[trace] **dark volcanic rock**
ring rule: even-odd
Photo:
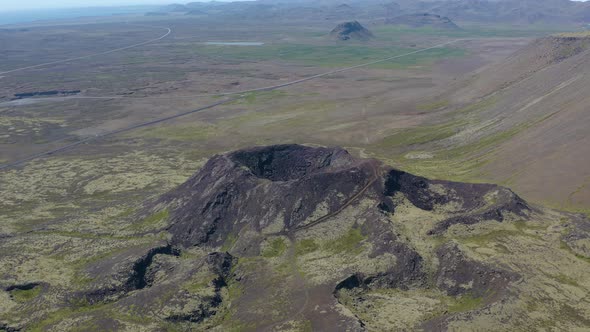
[[[398,192],[402,193],[412,204],[423,210],[432,210],[437,206],[441,206],[453,202],[460,204],[452,211],[455,215],[439,223],[428,234],[432,235],[441,234],[451,226],[457,224],[471,225],[486,220],[504,221],[505,215],[510,214],[526,219],[531,210],[527,203],[509,189],[490,184],[473,184],[434,180],[430,180],[401,171],[391,170],[386,176],[384,195],[391,196]],[[438,190],[431,190],[436,186]]]
[[[452,199],[447,195],[436,193],[430,190],[429,182],[426,178],[420,177],[401,171],[396,170],[392,170],[386,175],[384,194],[386,196],[393,196],[396,192],[400,192],[405,195],[412,204],[423,210],[432,210],[435,205],[446,204]]]
[[[336,285],[335,292],[341,289],[366,288],[373,288],[377,289],[384,288],[396,288],[406,290],[412,287],[420,287],[425,285],[428,278],[427,274],[424,270],[423,259],[415,250],[408,245],[402,242],[390,231],[386,231],[375,237],[370,237],[373,244],[377,247],[382,246],[372,254],[373,257],[387,253],[396,257],[396,264],[383,271],[376,274],[368,275],[360,273],[356,273]]]
[[[227,286],[228,280],[231,276],[231,270],[238,260],[227,253],[214,252],[209,254],[206,258],[206,268],[217,276],[213,281],[214,293],[212,296],[199,297],[199,305],[187,312],[179,313],[173,313],[164,319],[173,322],[187,322],[198,323],[216,314],[218,308],[223,300],[221,293],[222,288]],[[186,293],[183,293],[176,296],[175,301],[179,304],[186,300],[186,303],[194,297]]]
[[[473,298],[498,297],[504,292],[510,282],[515,281],[519,278],[517,274],[482,264],[466,257],[456,244],[450,243],[440,247],[436,253],[439,260],[439,265],[436,283],[439,288],[445,290],[448,295],[455,296],[466,294],[470,294]]]
[[[172,244],[187,247],[201,244],[220,245],[226,240],[229,234],[236,234],[246,225],[255,230],[261,230],[275,222],[279,222],[284,230],[293,229],[303,224],[312,214],[320,204],[324,204],[329,214],[336,211],[361,188],[369,182],[373,175],[372,161],[355,160],[344,150],[337,148],[312,148],[295,145],[281,145],[268,147],[254,148],[214,157],[205,165],[203,169],[174,191],[164,196],[160,202],[171,206],[171,223],[169,230],[173,235]]]
[[[18,93],[14,94],[15,99],[21,99],[42,96],[40,97],[53,96],[64,96],[80,94],[81,90],[51,90],[49,91],[38,91],[22,93]]]
[[[590,221],[585,215],[581,214],[571,214],[572,224],[567,228],[569,228],[567,233],[563,235],[562,240],[565,245],[576,255],[581,258],[590,259],[590,248],[587,241],[590,239]]]
[[[228,253],[213,252],[215,253],[210,253],[207,257],[207,263],[212,271],[216,274],[222,278],[227,279],[230,274],[232,266],[236,263],[236,259]]]
[[[479,211],[475,211],[469,214],[465,214],[452,217],[438,223],[435,228],[429,231],[430,236],[440,234],[447,230],[451,226],[457,224],[472,225],[487,220],[494,220],[500,222],[505,221],[505,215],[508,214],[518,216],[524,219],[528,218],[529,213],[531,210],[525,201],[508,189],[502,188],[498,195],[498,201],[487,207],[482,207]]]
[[[396,234],[392,230],[391,226],[387,217],[382,216],[368,216],[363,227],[363,232],[372,244],[373,251],[369,254],[369,258],[379,257],[385,254],[389,254],[396,257],[396,264],[377,274],[366,276],[359,275],[362,279],[363,286],[378,288],[391,288],[408,289],[409,287],[422,286],[426,283],[427,276],[424,270],[423,259],[411,246],[406,243]]]
[[[367,29],[363,26],[357,21],[353,21],[351,22],[345,22],[340,24],[331,31],[330,36],[335,39],[340,40],[361,40],[365,41],[371,39],[373,36],[372,32]]]
[[[423,258],[413,249],[410,246],[396,241],[388,252],[397,258],[396,264],[385,271],[375,274],[369,275],[365,275],[361,273],[356,273],[335,286],[337,291],[343,288],[350,289],[359,287],[364,288],[373,288],[377,289],[384,288],[395,288],[407,290],[411,287],[420,287],[425,285],[428,277],[423,267]]]
[[[142,289],[151,286],[151,279],[149,275],[149,269],[155,256],[160,254],[169,255],[178,255],[178,251],[169,245],[147,248],[143,247],[132,248],[114,256],[110,260],[102,261],[88,267],[87,270],[88,274],[93,276],[93,281],[85,291],[75,294],[74,299],[79,300],[81,299],[91,304],[102,302],[108,302],[117,300],[132,291]]]
[[[328,219],[333,218],[349,205],[355,210],[358,229],[372,250],[367,254],[370,259],[384,256],[395,257],[395,262],[369,274],[355,271],[339,271],[350,276],[330,285],[336,288],[334,295],[338,298],[342,289],[361,289],[397,288],[403,290],[419,287],[428,287],[429,281],[435,279],[437,287],[454,297],[468,294],[494,302],[495,296],[502,297],[508,284],[517,279],[516,275],[469,259],[454,245],[444,245],[435,253],[440,263],[437,272],[426,264],[423,258],[391,224],[390,215],[398,213],[397,204],[411,203],[418,209],[450,217],[435,225],[429,234],[440,234],[456,223],[471,224],[485,220],[503,221],[508,218],[527,219],[530,209],[524,201],[508,189],[490,184],[470,184],[427,179],[388,167],[375,160],[354,158],[341,148],[319,148],[296,145],[280,145],[251,148],[213,157],[203,168],[186,182],[154,203],[152,211],[167,206],[171,215],[168,230],[172,235],[172,245],[178,248],[196,246],[219,247],[229,239],[239,237],[246,225],[249,233],[284,235],[291,235],[300,230],[307,230]],[[231,257],[215,254],[206,259],[218,275],[226,275],[233,264]],[[255,237],[242,242],[239,252],[244,253],[243,246],[260,246]],[[201,310],[184,318],[175,317],[169,318],[193,320],[208,314]],[[271,225],[274,232],[264,231]]]
[[[267,179],[273,181],[286,181],[299,179],[311,174],[318,172],[331,165],[332,161],[337,160],[341,156],[345,157],[341,161],[344,166],[347,162],[344,150],[338,151],[329,151],[323,148],[315,149],[311,149],[300,146],[280,146],[272,148],[252,150],[237,151],[231,155],[231,159],[235,162],[248,168],[255,176]]]
[[[7,324],[0,322],[0,331],[11,332],[18,332],[22,331],[22,329],[18,327],[12,326],[10,326]]]
[[[156,200],[146,204],[138,217],[166,210],[168,215],[166,229],[170,234],[115,251],[107,257],[89,261],[79,272],[88,282],[62,294],[64,308],[108,303],[109,309],[149,313],[159,321],[193,330],[207,329],[212,316],[236,312],[248,323],[266,319],[268,311],[260,312],[259,303],[274,305],[274,297],[295,299],[279,309],[300,314],[314,323],[319,331],[342,323],[338,330],[361,330],[363,323],[342,315],[335,305],[350,298],[362,302],[366,292],[390,287],[402,290],[436,288],[450,296],[481,298],[483,307],[511,299],[510,285],[520,277],[515,273],[471,258],[469,249],[456,245],[445,236],[429,241],[427,225],[435,225],[429,234],[439,234],[456,224],[471,224],[482,221],[526,220],[531,210],[526,203],[508,189],[488,184],[470,184],[432,180],[394,169],[375,160],[355,158],[341,148],[311,147],[296,144],[250,148],[215,156],[183,184]],[[565,241],[576,253],[584,250],[589,227],[586,220],[579,220],[575,234],[567,235]],[[303,277],[286,276],[285,271],[297,271],[298,254],[304,264],[315,264],[308,271],[318,271],[318,284],[308,289]],[[116,321],[98,311],[85,312],[96,326],[106,330],[119,328]],[[0,287],[9,292],[39,286],[14,282]],[[46,297],[55,285],[41,284],[43,293],[32,304]],[[453,314],[428,322],[433,326],[443,326]],[[311,251],[300,254],[300,247],[309,247]],[[455,226],[452,231],[473,231]],[[319,316],[316,305],[327,311]],[[447,238],[447,243],[439,246],[438,240]],[[281,328],[271,321],[267,327]],[[239,296],[233,296],[233,289],[241,291]],[[400,215],[406,211],[415,219]],[[303,245],[308,238],[312,245]]]
[[[5,288],[6,291],[9,292],[16,290],[31,290],[41,285],[38,283],[26,283],[24,284],[12,285]]]
[[[509,301],[514,294],[510,289],[511,283],[521,280],[521,276],[513,272],[479,262],[467,257],[455,243],[450,242],[438,248],[436,252],[439,264],[435,277],[436,286],[450,296],[471,298],[481,301],[481,306],[468,312],[450,313],[425,321],[421,324],[420,329],[427,331],[447,331],[450,322],[457,319],[466,319],[478,312],[488,312],[492,306]]]
[[[341,148],[315,148],[296,145],[280,145],[275,146],[251,148],[213,157],[203,168],[186,182],[157,201],[151,211],[167,206],[171,214],[168,230],[172,235],[173,246],[187,247],[205,244],[215,246],[223,244],[230,235],[236,236],[247,224],[250,230],[261,231],[271,225],[277,225],[283,233],[311,225],[318,221],[309,219],[320,206],[328,216],[339,211],[359,195],[363,194],[377,200],[374,210],[369,211],[368,220],[378,220],[380,213],[395,213],[395,204],[391,197],[401,194],[419,209],[435,212],[442,205],[449,218],[437,224],[430,234],[440,234],[454,224],[472,224],[486,220],[504,221],[509,214],[525,220],[531,210],[524,201],[508,189],[488,184],[471,184],[432,180],[389,168],[374,160],[363,160],[354,158]],[[377,232],[376,237],[385,235]],[[371,222],[367,225],[377,225]]]

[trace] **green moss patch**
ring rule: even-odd
[[[447,311],[451,313],[463,312],[473,310],[481,306],[484,300],[483,297],[475,297],[471,295],[466,294],[456,300],[456,302],[450,305]]]
[[[312,239],[304,239],[296,243],[296,254],[299,255],[304,255],[315,251],[319,249],[319,245]]]
[[[223,244],[221,248],[221,251],[226,252],[224,251],[229,251],[234,245],[238,239],[238,238],[239,237],[234,234],[229,234]]]
[[[35,286],[29,289],[15,289],[11,291],[10,292],[12,299],[13,299],[17,302],[18,302],[22,303],[27,302],[37,297],[41,292],[42,288],[39,286]]]
[[[168,221],[169,217],[169,213],[168,209],[164,209],[147,217],[141,221],[131,225],[131,229],[136,231],[157,228],[155,227],[161,226]]]
[[[325,249],[332,252],[336,254],[346,252],[348,253],[359,254],[362,250],[361,242],[366,238],[361,234],[361,230],[357,228],[351,228],[347,233],[340,237],[336,239],[330,241],[325,244]]]
[[[282,238],[277,238],[272,241],[269,245],[269,246],[264,249],[262,253],[262,257],[269,258],[281,256],[286,250],[287,249],[287,245],[286,244]]]

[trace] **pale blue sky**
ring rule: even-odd
[[[60,8],[66,8],[96,6],[113,6],[136,5],[144,4],[145,5],[163,5],[176,2],[173,0],[0,0],[0,11],[24,10],[33,9]],[[197,0],[189,0],[193,2]]]
[[[33,9],[60,8],[67,8],[95,6],[113,6],[136,5],[160,5],[174,3],[174,2],[181,3],[195,1],[209,1],[207,0],[189,0],[185,1],[165,0],[0,0],[0,11],[24,10]],[[586,1],[584,0],[575,0],[578,1]]]

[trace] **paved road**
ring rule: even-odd
[[[265,91],[270,91],[302,83],[330,75],[368,66],[420,53],[454,43],[462,39],[455,40],[435,45],[434,46],[398,55],[353,66],[338,69],[311,76],[305,78],[276,85],[247,90],[217,94],[214,96],[222,96],[237,95],[237,96],[227,99],[193,110],[134,125],[97,135],[88,137],[74,143],[58,148],[32,155],[23,159],[0,165],[0,170],[2,170],[19,165],[32,160],[72,149],[80,145],[105,137],[110,136],[159,123],[192,114],[244,98],[245,93]],[[160,40],[169,34],[169,33],[159,38]],[[133,45],[126,48],[134,47],[140,44]],[[112,49],[110,52],[116,51]]]
[[[160,28],[168,31],[160,37],[139,43],[103,52],[86,55],[67,59],[49,62],[30,66],[13,69],[8,71],[0,72],[0,75],[8,74],[16,72],[48,66],[56,64],[66,63],[68,62],[109,54],[145,45],[151,43],[161,40],[165,38],[172,33],[171,28],[158,27],[152,26],[146,26],[152,28]],[[132,24],[138,26],[144,26],[146,25],[142,25]]]

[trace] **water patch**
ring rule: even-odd
[[[43,102],[47,102],[49,101],[54,102],[59,101],[63,101],[68,99],[68,97],[51,97],[47,98],[33,98],[17,99],[4,102],[0,102],[0,106],[24,106],[38,103]]]

